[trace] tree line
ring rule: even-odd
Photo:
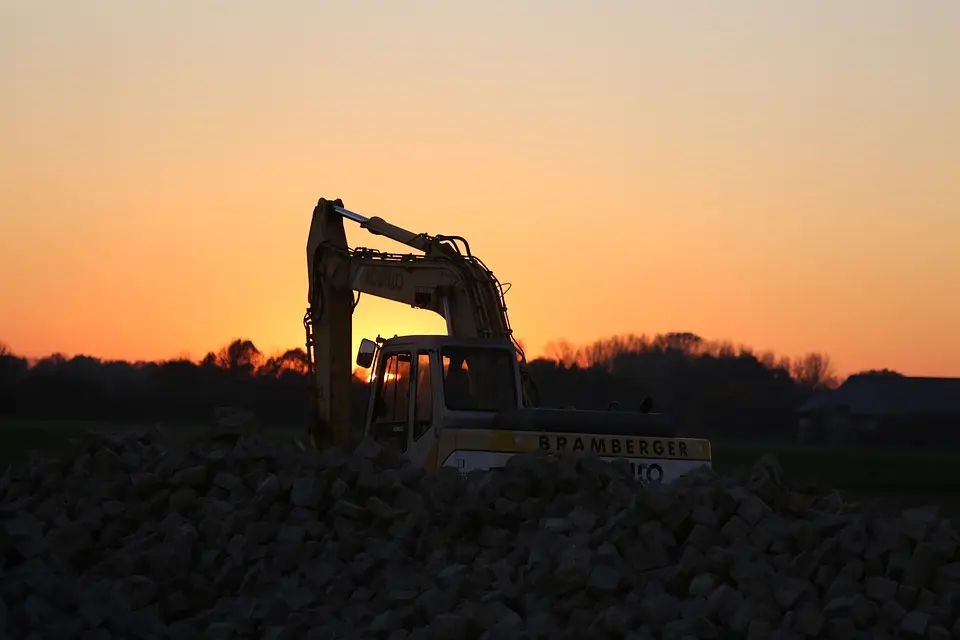
[[[529,362],[530,373],[538,387],[541,406],[604,410],[616,401],[623,410],[636,410],[647,395],[653,400],[654,411],[669,412],[699,434],[715,437],[791,436],[796,426],[796,408],[815,391],[835,387],[839,382],[828,355],[814,352],[794,359],[723,342],[709,341],[691,333],[671,333],[651,337],[631,335],[610,337],[580,347],[563,340],[548,344],[544,356]],[[182,358],[159,362],[107,361],[84,355],[67,358],[59,353],[31,361],[0,346],[0,417],[15,419],[72,420],[179,423],[208,423],[219,407],[239,407],[253,412],[264,425],[306,424],[309,417],[308,359],[304,349],[296,348],[269,357],[250,340],[237,339],[196,361]],[[363,422],[367,387],[364,372],[356,371],[352,404],[354,419]]]

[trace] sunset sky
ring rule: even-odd
[[[552,338],[583,342],[620,333],[693,332],[794,356],[816,349],[830,354],[841,373],[886,366],[912,375],[960,375],[960,2],[950,0],[747,1],[419,1],[94,1],[3,0],[0,4],[0,340],[20,354],[83,353],[107,358],[152,359],[202,355],[237,337],[248,337],[266,352],[302,345],[306,287],[305,246],[312,208],[319,197],[342,198],[348,207],[416,231],[463,235],[503,282],[513,283],[507,299],[514,330],[536,356]],[[438,317],[364,296],[354,318],[354,338],[445,330]],[[354,228],[351,243],[389,248]]]

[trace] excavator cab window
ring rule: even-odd
[[[515,360],[510,350],[499,348],[475,347],[446,347],[441,351],[444,373],[444,399],[446,407],[452,410],[494,412],[518,407],[515,382]]]
[[[414,407],[413,430],[413,438],[416,442],[432,425],[433,417],[433,390],[431,384],[431,358],[429,352],[422,351],[417,353],[416,392],[416,402]]]
[[[371,425],[371,434],[383,446],[401,452],[405,451],[407,446],[407,431],[409,411],[409,395],[411,383],[411,353],[406,352],[387,355],[384,361],[382,372],[376,381],[376,394],[374,402],[374,413]]]

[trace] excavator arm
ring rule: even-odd
[[[314,378],[313,401],[316,413],[312,435],[316,448],[331,446],[347,447],[351,444],[349,407],[352,370],[352,312],[356,305],[354,292],[367,294],[435,312],[445,318],[449,336],[478,337],[509,341],[517,351],[524,391],[524,406],[535,404],[535,390],[526,369],[525,357],[510,328],[503,288],[492,272],[472,253],[466,240],[457,236],[432,236],[412,233],[376,217],[369,218],[345,209],[341,201],[321,199],[314,210],[307,247],[309,307],[304,318],[308,353]],[[353,220],[373,234],[385,236],[417,250],[423,254],[387,253],[364,248],[351,249],[347,243],[343,219]]]

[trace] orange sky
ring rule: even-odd
[[[776,3],[743,0],[679,3],[625,2],[321,2],[137,2],[15,0],[0,4],[0,198],[0,339],[21,354],[86,353],[108,358],[150,359],[202,354],[242,335],[269,352],[301,344],[306,291],[305,242],[313,205],[321,195],[420,232],[460,234],[511,289],[507,299],[514,329],[536,355],[551,338],[583,342],[613,334],[688,331],[793,355],[814,349],[829,352],[842,373],[886,366],[914,375],[960,375],[960,5],[949,0]],[[444,331],[441,318],[365,297],[355,316],[355,337]],[[350,241],[386,248],[355,230]]]

